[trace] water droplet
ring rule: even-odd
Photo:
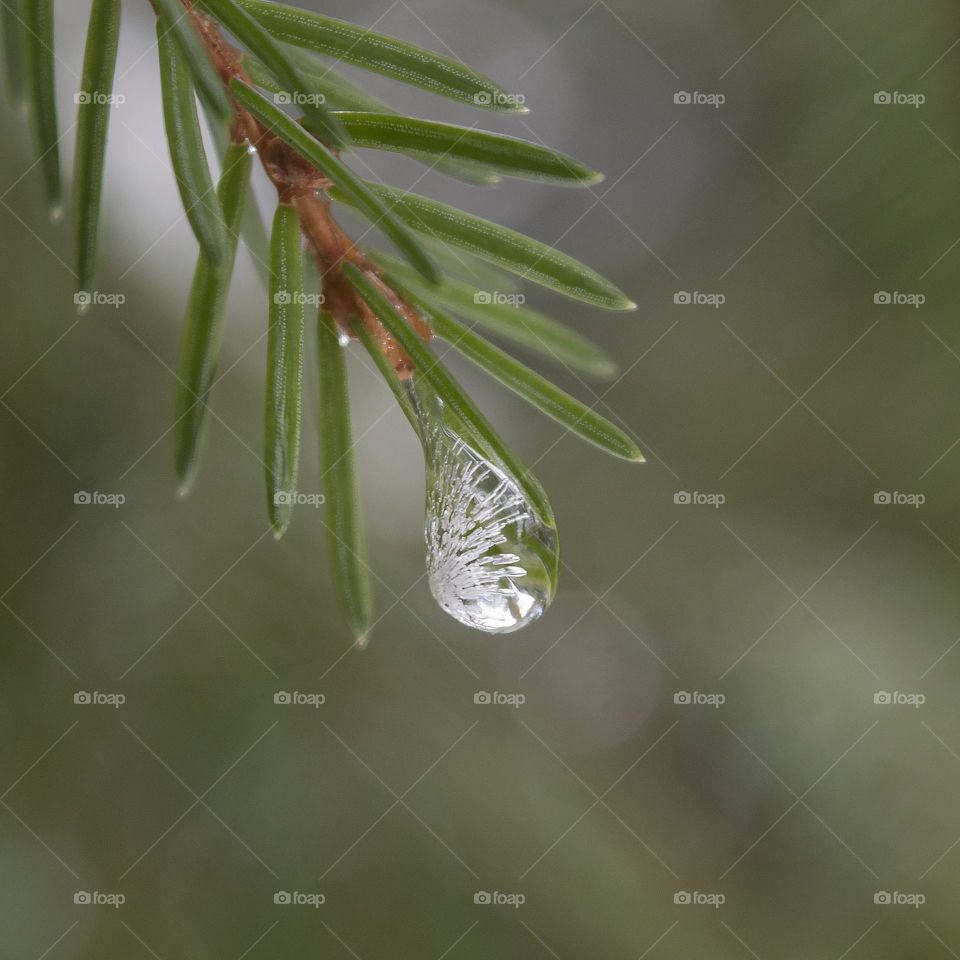
[[[64,214],[64,208],[62,202],[57,201],[50,204],[48,212],[51,223],[56,224],[63,220]]]
[[[425,534],[430,591],[442,609],[462,624],[489,633],[509,633],[520,629],[539,618],[554,597],[558,564],[558,541],[556,529],[542,520],[512,477],[478,450],[440,398],[415,375],[406,382],[426,457],[426,503]]]
[[[344,348],[350,345],[352,339],[349,333],[343,328],[338,325],[337,328],[337,336],[339,345]]]

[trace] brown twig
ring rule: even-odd
[[[419,312],[388,284],[381,274],[334,219],[326,192],[334,183],[234,101],[232,97],[234,120],[231,135],[234,143],[248,143],[256,149],[265,173],[276,188],[279,202],[294,206],[304,235],[323,278],[325,307],[342,331],[355,337],[352,326],[356,319],[362,323],[398,374],[405,379],[414,370],[413,363],[342,274],[340,264],[345,261],[354,264],[374,283],[426,342],[433,335]],[[203,41],[214,65],[223,80],[229,97],[231,80],[237,78],[253,86],[243,66],[239,52],[224,39],[216,23],[196,10],[192,0],[183,0],[183,4]]]

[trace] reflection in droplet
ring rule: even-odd
[[[443,610],[464,625],[490,633],[506,633],[521,629],[541,616],[554,596],[558,565],[558,541],[556,529],[540,518],[516,482],[500,467],[482,454],[434,391],[414,373],[405,384],[423,445],[426,462],[426,504],[425,533],[430,591]]]

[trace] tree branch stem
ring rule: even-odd
[[[352,263],[376,285],[425,341],[430,341],[432,332],[418,311],[398,294],[334,219],[326,190],[334,184],[329,179],[239,105],[230,97],[235,114],[230,136],[234,143],[246,143],[255,148],[265,172],[277,191],[278,202],[295,206],[303,235],[321,273],[325,298],[324,309],[332,315],[339,329],[354,337],[353,322],[361,322],[402,379],[408,377],[414,368],[409,358],[342,274],[340,264],[345,261]],[[192,0],[183,0],[183,4],[199,34],[230,96],[230,83],[235,77],[252,86],[238,51],[224,39],[217,24],[196,9]]]

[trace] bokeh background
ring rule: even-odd
[[[462,186],[411,162],[363,155],[376,174],[535,234],[607,272],[639,302],[636,315],[608,315],[529,290],[530,301],[590,333],[620,361],[622,377],[610,384],[559,381],[630,428],[650,458],[642,468],[608,460],[452,359],[486,411],[535,467],[552,496],[565,545],[561,592],[544,620],[520,635],[492,639],[461,628],[434,607],[422,574],[422,465],[416,441],[363,357],[350,351],[355,429],[380,618],[368,650],[353,650],[334,603],[321,513],[302,508],[280,544],[267,535],[261,464],[265,297],[249,257],[242,253],[203,470],[192,499],[177,503],[169,432],[179,329],[196,248],[179,210],[162,134],[149,5],[127,5],[113,122],[100,290],[126,298],[78,320],[73,308],[69,226],[48,224],[23,120],[4,109],[0,158],[0,266],[5,324],[0,355],[0,723],[0,957],[25,958],[489,957],[942,958],[960,954],[960,714],[960,528],[956,512],[960,445],[960,219],[960,18],[954,4],[629,2],[625,0],[310,0],[310,5],[461,57],[527,97],[529,116],[483,123],[568,150],[609,175],[597,189],[573,192],[510,182],[495,193]],[[60,99],[67,157],[87,3],[57,5]],[[368,85],[411,113],[472,122],[471,112],[375,78]],[[302,489],[321,492],[314,425],[307,420]],[[77,491],[124,494],[122,508],[75,505]],[[322,707],[275,705],[276,691],[324,694]],[[122,707],[74,704],[80,691],[124,695]],[[722,106],[675,103],[678,91],[724,95]],[[478,691],[524,696],[522,706],[475,704]],[[722,294],[722,306],[674,304],[676,293]],[[278,891],[325,897],[323,906],[274,904]],[[124,896],[123,906],[75,904],[76,892]],[[875,103],[877,92],[924,95],[921,106]],[[722,506],[674,502],[681,492],[723,496]],[[921,305],[874,303],[880,292],[923,296]]]

